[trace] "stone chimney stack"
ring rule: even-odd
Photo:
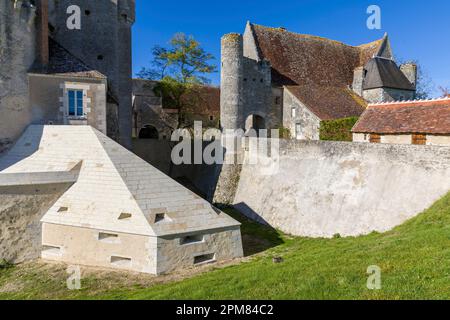
[[[354,92],[361,96],[363,95],[363,89],[364,75],[364,71],[365,73],[364,67],[357,67],[354,71],[354,76],[352,88]]]
[[[40,63],[45,66],[49,64],[49,43],[48,39],[49,35],[48,28],[48,0],[37,0],[37,28],[38,32],[37,39],[37,50]]]
[[[407,63],[400,66],[400,69],[402,72],[411,83],[416,87],[417,82],[418,72],[417,65],[413,63]]]

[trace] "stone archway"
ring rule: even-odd
[[[155,140],[159,139],[159,133],[156,127],[149,125],[145,125],[144,127],[140,129],[139,134],[139,139],[155,139]]]
[[[261,116],[256,114],[251,114],[246,118],[245,125],[245,131],[247,134],[251,130],[255,130],[258,137],[260,135],[259,130],[260,130],[266,129],[266,123],[265,118]]]

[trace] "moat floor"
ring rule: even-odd
[[[450,208],[450,193],[423,213],[390,232],[383,234],[374,233],[367,236],[355,238],[311,239],[289,237],[271,229],[249,221],[230,209],[225,210],[243,223],[242,230],[246,258],[221,265],[212,265],[197,269],[160,277],[82,268],[81,290],[68,290],[66,283],[68,276],[64,265],[35,262],[13,267],[6,266],[0,267],[0,299],[450,299]],[[368,266],[378,266],[381,270],[381,290],[371,290],[367,288]]]

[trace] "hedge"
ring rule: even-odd
[[[351,130],[358,120],[358,117],[349,117],[351,118],[346,118],[334,120],[330,120],[322,121],[320,127],[320,139],[327,141],[352,141],[352,135]]]

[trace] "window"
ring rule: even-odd
[[[293,118],[297,117],[296,116],[296,109],[294,106],[291,110],[292,119]]]
[[[280,105],[281,101],[281,97],[277,96],[276,98],[275,96],[275,103],[276,105]]]
[[[209,116],[210,121],[213,121],[214,120],[214,116],[212,115]]]
[[[424,134],[413,134],[412,137],[412,144],[417,145],[426,145],[427,141],[427,136]]]
[[[69,116],[73,116],[80,117],[84,116],[83,95],[83,91],[81,90],[68,90],[69,110]]]
[[[381,136],[378,134],[370,134],[370,143],[381,143]]]
[[[302,137],[302,127],[300,123],[297,123],[295,126],[295,134],[297,139],[301,139]]]

